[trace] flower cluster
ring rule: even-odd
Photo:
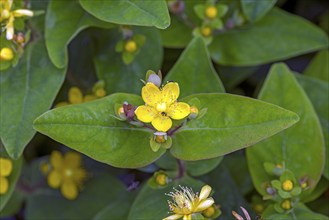
[[[179,219],[183,217],[184,220],[188,220],[192,219],[192,215],[196,214],[201,213],[214,205],[214,200],[212,197],[208,198],[210,194],[212,189],[209,185],[204,185],[201,190],[200,195],[198,193],[194,193],[192,189],[187,187],[179,186],[180,190],[174,188],[174,192],[171,192],[167,195],[171,197],[173,201],[168,201],[170,211],[174,214],[165,218],[164,220],[170,220]],[[213,214],[216,212],[212,213]]]
[[[63,156],[59,151],[53,151],[50,157],[50,169],[47,174],[47,179],[48,185],[52,188],[56,189],[60,188],[61,193],[66,199],[73,200],[77,198],[79,191],[82,187],[83,183],[87,177],[87,172],[82,166],[82,159],[81,155],[77,153],[72,151],[67,153]]]
[[[104,97],[106,94],[104,81],[100,81],[96,83],[95,83],[92,89],[92,94],[88,94],[84,96],[83,95],[82,91],[77,87],[74,87],[76,86],[70,88],[68,94],[68,101],[66,102],[61,102],[57,103],[55,107],[59,107],[71,104],[78,104],[98,99]]]
[[[12,172],[13,168],[13,164],[11,160],[7,158],[0,157],[0,195],[4,194],[8,191],[9,187],[9,182],[8,178]]]
[[[285,212],[289,212],[293,209],[295,204],[299,201],[299,197],[303,190],[307,190],[309,187],[309,182],[308,178],[302,177],[298,182],[293,173],[289,170],[284,168],[281,164],[277,164],[265,163],[264,165],[265,169],[270,175],[274,175],[279,177],[279,179],[275,179],[270,181],[269,183],[265,184],[265,189],[268,195],[264,196],[264,199],[270,199],[275,201],[274,207],[277,212],[281,213]]]

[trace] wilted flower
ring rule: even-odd
[[[155,84],[151,83],[147,83],[142,89],[142,97],[145,103],[145,105],[140,106],[136,109],[135,114],[139,120],[145,123],[151,123],[156,130],[164,132],[168,131],[172,126],[172,119],[179,120],[184,118],[189,115],[190,111],[190,107],[187,103],[181,102],[177,102],[177,98],[179,97],[179,87],[178,83],[172,82],[168,82],[163,88],[159,89]]]
[[[60,188],[62,195],[69,200],[73,200],[77,198],[79,189],[80,187],[81,189],[83,181],[87,178],[87,174],[86,170],[82,168],[81,163],[81,159],[82,161],[81,155],[75,152],[67,152],[64,156],[58,151],[53,151],[50,157],[50,162],[52,169],[49,173],[47,180],[49,186],[55,189]]]
[[[2,158],[1,156],[0,161],[0,195],[3,194],[4,194],[8,191],[9,185],[8,176],[12,173],[13,165],[11,160],[6,158]]]
[[[174,189],[175,191],[167,195],[172,197],[173,201],[168,201],[170,211],[174,213],[174,215],[168,216],[163,220],[171,220],[178,219],[182,217],[184,220],[188,220],[192,219],[192,214],[198,213],[202,212],[212,206],[214,202],[213,198],[208,198],[211,192],[211,188],[208,184],[202,187],[200,194],[194,193],[192,189],[187,187],[179,186],[181,190]]]

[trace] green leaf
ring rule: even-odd
[[[192,176],[200,176],[205,174],[211,171],[217,167],[221,162],[223,158],[224,157],[217,157],[211,159],[195,161],[181,161],[186,169],[187,173]],[[163,169],[170,170],[177,170],[179,169],[177,159],[175,158],[168,152],[168,153],[163,154],[161,158],[156,161],[156,165]]]
[[[263,211],[262,218],[269,220],[278,220],[276,219],[285,220],[290,220],[303,219],[322,220],[328,220],[328,217],[317,213],[312,212],[311,210],[307,208],[304,204],[300,203],[298,203],[293,211],[289,213],[277,213],[274,209],[273,205],[269,206],[264,212]]]
[[[88,180],[87,181],[82,191],[78,196],[76,200],[72,201],[66,199],[61,195],[60,190],[57,190],[46,187],[41,189],[27,198],[26,215],[26,219],[92,219],[95,215],[97,213],[109,204],[114,203],[127,193],[126,189],[122,183],[112,176],[108,174],[104,174]],[[111,187],[108,187],[110,183]]]
[[[60,88],[65,76],[65,70],[56,68],[50,61],[45,48],[44,41],[40,41],[29,44],[24,53],[24,55],[16,67],[0,73],[0,99],[1,111],[0,133],[1,139],[10,157],[15,159],[19,158],[28,142],[31,140],[35,133],[32,127],[33,120],[39,115],[49,109],[57,93]]]
[[[192,37],[192,28],[188,26],[180,20],[175,15],[171,15],[171,25],[166,29],[160,31],[161,36],[162,40],[162,44],[164,47],[173,48],[184,48],[191,41]]]
[[[0,214],[0,218],[2,218],[6,219],[5,217],[15,216],[21,209],[23,204],[24,198],[24,197],[21,193],[16,190],[14,190],[14,191],[10,197],[10,198],[6,204],[1,210]]]
[[[196,98],[200,101],[200,105],[199,109],[206,109],[207,111],[203,117],[199,117],[188,122],[173,135],[173,145],[170,152],[177,158],[185,160],[197,160],[213,158],[224,155],[229,153],[252,145],[289,127],[298,121],[298,116],[294,113],[274,105],[246,97],[228,94],[196,94],[183,99],[182,101],[187,102]]]
[[[275,61],[285,59],[325,48],[328,46],[328,37],[323,31],[303,18],[288,13],[280,9],[274,8],[261,20],[257,22],[253,25],[239,30],[234,30],[218,35],[209,46],[211,56],[215,62],[225,65],[246,66],[258,65]]]
[[[128,219],[162,219],[172,214],[167,212],[169,212],[169,208],[167,200],[171,200],[171,197],[164,195],[174,191],[173,188],[180,189],[178,186],[186,186],[193,189],[194,192],[200,192],[201,187],[203,186],[202,182],[191,178],[187,176],[180,179],[175,180],[163,188],[159,189],[152,188],[149,184],[145,184],[136,198],[129,212]]]
[[[82,30],[88,27],[99,27],[108,28],[113,27],[113,25],[99,20],[84,11],[79,4],[77,0],[63,1],[51,0],[48,6],[46,15],[45,32],[46,44],[49,56],[54,65],[59,68],[63,68],[67,66],[68,60],[67,46],[74,37]]]
[[[301,197],[307,199],[307,197],[314,189],[321,176],[324,164],[324,143],[321,129],[319,121],[311,103],[302,88],[298,83],[294,76],[285,64],[275,64],[272,67],[259,95],[259,99],[275,104],[287,109],[295,112],[299,115],[300,119],[299,123],[281,133],[262,142],[252,147],[247,149],[247,155],[249,168],[255,187],[260,194],[266,195],[265,189],[261,185],[273,179],[265,170],[263,166],[265,162],[280,164],[294,173],[296,179],[307,177],[311,183],[310,188],[302,193]]]
[[[277,0],[267,0],[263,1],[251,0],[240,0],[243,12],[249,21],[254,22],[261,19],[263,16],[267,14],[270,9],[274,6]]]
[[[144,79],[146,71],[151,69],[157,71],[161,66],[163,55],[163,49],[161,45],[161,41],[158,30],[154,28],[135,27],[132,29],[134,34],[139,34],[145,36],[145,43],[142,47],[132,63],[128,65],[124,64],[120,54],[115,51],[115,46],[122,38],[122,34],[117,29],[109,30],[105,30],[101,32],[97,32],[95,44],[96,48],[96,55],[94,59],[97,74],[99,78],[105,81],[106,89],[109,93],[118,92],[127,92],[140,94],[140,90],[142,85],[140,79]],[[111,65],[109,65],[109,60],[111,61]]]
[[[319,119],[322,126],[322,129],[325,141],[326,152],[329,152],[329,102],[328,104],[329,96],[329,83],[310,77],[297,74],[297,79],[307,94],[314,107]],[[329,154],[327,153],[324,155],[326,156],[324,172],[323,173],[325,177],[329,180]]]
[[[0,209],[1,213],[6,211],[2,210],[5,208],[6,208],[6,204],[9,202],[12,195],[15,189],[16,183],[17,182],[20,175],[22,163],[23,160],[21,156],[18,160],[12,160],[6,152],[4,148],[0,145],[0,158],[5,158],[11,160],[13,166],[12,171],[8,177],[2,177],[0,178],[5,178],[8,180],[9,184],[8,190],[5,194],[1,194],[0,197]]]
[[[54,109],[45,113],[35,120],[34,124],[34,128],[38,131],[65,145],[85,154],[98,161],[106,163],[116,167],[127,168],[133,168],[146,166],[154,161],[164,153],[164,149],[154,152],[150,149],[149,141],[152,131],[146,128],[133,126],[126,122],[118,120],[116,116],[115,104],[120,104],[126,101],[131,104],[136,105],[142,104],[142,100],[139,96],[131,94],[114,94],[104,98],[94,101],[77,105],[70,105]],[[135,144],[138,143],[138,148]]]
[[[136,0],[114,1],[102,0],[95,1],[85,0],[80,0],[80,3],[83,8],[91,14],[100,19],[105,21],[118,24],[131,25],[150,26],[154,26],[158,28],[163,29],[167,28],[170,24],[170,18],[166,2],[165,0],[149,1],[145,2]]]
[[[325,50],[321,51],[315,56],[311,62],[304,71],[303,74],[306,75],[317,78],[321,80],[323,80],[329,83],[329,61],[328,63],[329,57],[329,52],[328,50]]]
[[[194,38],[188,46],[184,51],[174,66],[167,75],[164,80],[164,82],[172,80],[180,83],[180,96],[183,97],[196,93],[202,93],[217,92],[221,93],[226,92],[212,64],[206,47],[204,41],[200,38]]]

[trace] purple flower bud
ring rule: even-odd
[[[154,84],[158,87],[162,86],[161,85],[161,80],[159,76],[155,74],[151,74],[148,79],[148,82],[150,82]]]

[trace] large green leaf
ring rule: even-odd
[[[66,199],[61,195],[59,190],[55,190],[48,187],[44,187],[37,192],[27,198],[26,215],[26,219],[92,219],[96,213],[97,213],[109,204],[113,204],[128,192],[122,183],[112,176],[108,174],[104,174],[88,180],[87,181],[81,193],[80,193],[75,201],[71,201]]]
[[[321,214],[315,213],[313,212],[309,209],[303,204],[299,203],[292,212],[288,213],[277,213],[272,205],[267,208],[262,215],[263,218],[267,220],[278,220],[276,219],[285,220],[294,220],[298,219],[318,220],[328,220],[328,217]]]
[[[166,2],[165,0],[149,1],[129,0],[117,1],[99,0],[95,1],[85,0],[80,0],[80,3],[83,8],[91,14],[100,19],[108,22],[127,25],[154,26],[158,28],[163,29],[167,28],[170,24],[170,18]]]
[[[173,15],[171,17],[171,25],[166,29],[160,31],[163,46],[165,47],[172,48],[184,48],[191,41],[192,37],[192,28],[188,26],[180,19],[177,16]]]
[[[328,46],[328,37],[323,31],[303,18],[293,15],[276,8],[274,8],[262,19],[249,27],[238,30],[234,30],[218,35],[209,46],[211,56],[217,63],[225,65],[246,66],[257,65],[288,58],[318,50]]]
[[[270,102],[295,112],[299,115],[300,120],[297,124],[278,135],[272,137],[265,141],[247,149],[247,153],[248,163],[254,185],[258,192],[265,196],[266,192],[262,184],[276,178],[267,174],[264,168],[264,163],[269,162],[275,164],[280,164],[294,173],[297,179],[304,177],[309,177],[310,183],[314,183],[311,188],[303,193],[305,200],[307,195],[311,193],[322,174],[324,163],[324,142],[320,124],[312,105],[304,91],[288,68],[285,64],[275,64],[272,68],[259,95],[259,99]]]
[[[325,50],[321,51],[315,56],[311,62],[304,71],[303,74],[306,75],[318,78],[318,79],[323,80],[329,83],[329,61],[328,63],[329,57],[329,52],[328,50]]]
[[[173,137],[173,145],[170,152],[177,158],[185,160],[196,160],[207,159],[221,156],[240,149],[247,147],[275,134],[284,129],[290,126],[298,121],[298,116],[294,113],[277,106],[257,100],[240,96],[228,94],[197,94],[185,98],[181,101],[187,102],[197,99],[200,101],[199,109],[207,109],[206,113],[203,117],[192,120],[188,122],[181,128],[177,131]]]
[[[267,0],[263,1],[253,0],[240,0],[243,12],[249,21],[254,22],[262,18],[275,4],[277,0]]]
[[[169,207],[167,201],[172,199],[169,196],[165,195],[173,191],[173,187],[179,190],[179,185],[188,187],[193,189],[194,192],[199,192],[202,186],[202,182],[198,181],[187,176],[180,179],[175,180],[169,184],[165,187],[161,188],[153,188],[147,183],[144,185],[139,194],[136,198],[129,212],[128,219],[162,219],[170,215],[169,211]]]
[[[328,180],[329,178],[329,123],[329,102],[328,104],[329,96],[329,83],[314,78],[301,75],[297,75],[297,79],[306,92],[313,105],[322,126],[323,134],[325,139],[326,151],[326,159],[325,164],[324,175]]]
[[[50,61],[45,48],[44,42],[40,40],[29,45],[25,51],[24,55],[16,67],[0,73],[0,98],[1,112],[0,133],[1,139],[9,155],[13,158],[17,159],[22,153],[26,145],[32,138],[35,132],[32,127],[33,120],[39,115],[49,109],[64,79],[65,74],[65,69],[57,69]]]
[[[222,92],[226,92],[211,62],[206,46],[204,42],[201,38],[194,38],[182,54],[174,66],[170,71],[166,77],[164,81],[168,81],[172,80],[180,83],[180,96],[182,97],[196,93]]]
[[[68,64],[68,59],[67,46],[72,39],[82,30],[88,27],[99,27],[108,28],[114,25],[97,19],[86,12],[82,9],[77,0],[63,1],[51,0],[48,6],[46,15],[45,34],[47,50],[51,60],[57,68],[63,68]]]
[[[131,64],[127,65],[122,61],[121,54],[115,51],[115,46],[122,38],[122,34],[117,29],[109,30],[104,30],[97,35],[95,44],[97,47],[96,55],[94,60],[97,74],[99,78],[104,80],[106,83],[106,90],[111,93],[116,92],[121,92],[140,93],[141,86],[143,85],[140,79],[144,79],[146,71],[151,69],[152,70],[157,71],[161,66],[163,55],[163,49],[161,45],[161,41],[158,30],[154,28],[134,27],[133,30],[134,34],[139,34],[145,36],[145,43]],[[109,60],[112,63],[109,65]]]
[[[0,145],[0,158],[5,158],[11,160],[13,166],[12,171],[8,177],[2,177],[0,178],[5,178],[8,180],[9,184],[8,190],[5,194],[1,194],[0,197],[0,209],[1,213],[6,211],[2,210],[7,207],[6,206],[7,202],[9,202],[11,197],[14,192],[16,184],[17,181],[20,175],[22,163],[23,160],[21,156],[18,160],[12,160],[6,152],[4,148]]]
[[[34,128],[40,132],[67,146],[83,153],[94,159],[111,165],[116,167],[131,168],[141,167],[150,164],[164,153],[164,148],[155,153],[150,149],[149,139],[151,134],[151,130],[146,128],[133,126],[126,122],[122,122],[116,118],[115,107],[116,104],[121,104],[126,101],[131,104],[138,105],[142,104],[142,100],[139,96],[130,94],[114,94],[92,102],[75,105],[66,106],[49,111],[45,113],[35,120],[34,124]]]

